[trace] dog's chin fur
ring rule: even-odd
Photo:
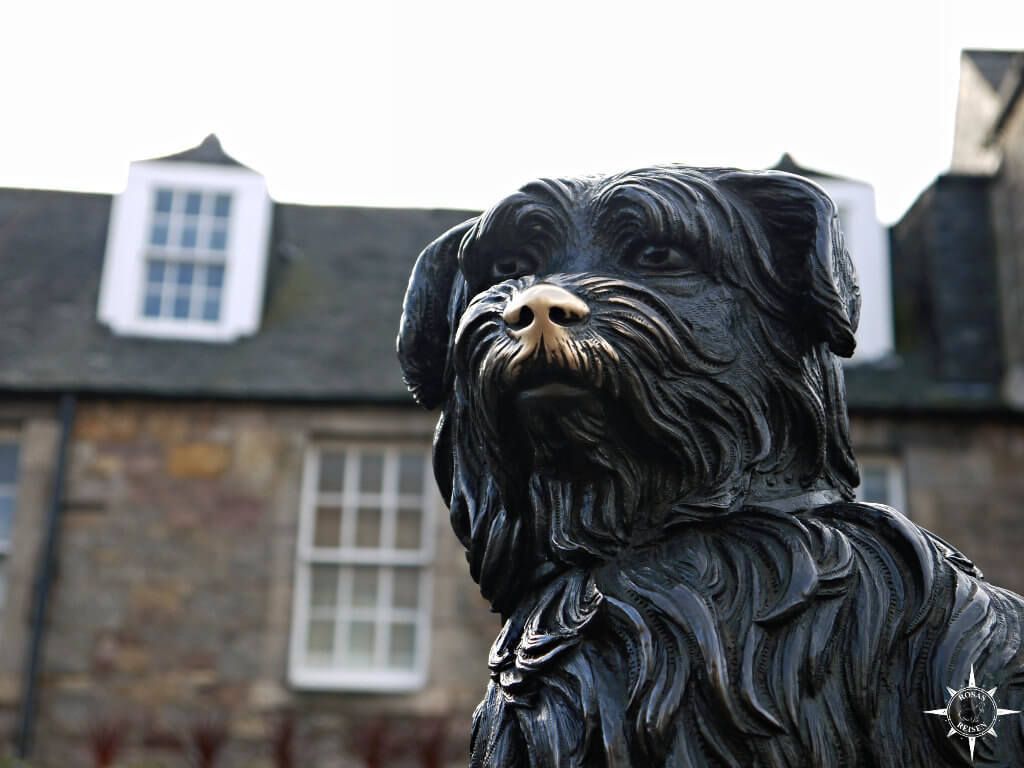
[[[544,181],[532,185],[425,251],[410,283],[399,353],[418,399],[444,403],[435,439],[435,470],[476,582],[505,623],[489,658],[492,683],[474,718],[471,764],[474,768],[704,766],[906,766],[971,765],[965,740],[946,738],[946,722],[923,712],[946,703],[946,686],[960,686],[972,668],[987,688],[998,687],[1001,708],[1024,709],[1024,599],[989,585],[964,556],[888,507],[854,503],[857,470],[849,439],[841,365],[834,353],[851,354],[857,291],[830,200],[794,177],[683,169],[654,169],[607,179]],[[569,242],[578,220],[602,222],[594,238],[612,250],[639,219],[657,242],[679,242],[681,228],[700,233],[704,247],[699,275],[677,281],[641,280],[615,269],[553,270],[481,286],[473,284],[474,260],[525,222],[552,242]],[[513,295],[543,280],[585,301],[590,317],[557,348],[525,351],[500,320]],[[1010,726],[977,743],[977,761],[1010,766],[1023,751],[1022,729]],[[435,305],[438,281],[450,281],[448,311]],[[432,343],[439,317],[447,317],[444,344]]]

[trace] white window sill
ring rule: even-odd
[[[245,335],[238,330],[227,327],[223,322],[207,322],[195,320],[155,319],[145,319],[139,318],[128,324],[110,324],[111,331],[120,336],[137,336],[160,339],[221,343],[232,342]]]
[[[296,689],[315,691],[347,691],[392,693],[413,692],[424,689],[426,682],[426,673],[418,671],[370,670],[363,671],[303,667],[292,669],[289,676],[291,685]]]

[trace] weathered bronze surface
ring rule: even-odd
[[[661,166],[603,178],[537,180],[424,249],[409,280],[398,350],[410,389],[422,405],[442,408],[435,441],[435,473],[480,590],[505,620],[488,660],[492,681],[474,719],[471,766],[893,766],[1024,765],[1024,718],[1007,710],[1024,709],[1023,598],[986,583],[970,560],[893,509],[853,501],[859,474],[850,444],[840,357],[852,355],[859,305],[856,281],[831,199],[803,178],[777,173]],[[976,676],[978,686],[994,691],[1000,722],[978,739],[948,734],[952,723],[932,713]]]

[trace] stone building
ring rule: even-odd
[[[888,486],[905,488],[904,510],[918,523],[958,545],[994,582],[1024,593],[1024,574],[1019,553],[1024,550],[1024,96],[1024,53],[968,50],[962,54],[960,90],[952,168],[932,183],[890,231],[895,355],[846,370],[853,430],[859,457],[888,462]],[[864,484],[882,482],[882,473],[863,472]]]
[[[0,192],[0,500],[3,605],[0,626],[0,704],[7,738],[20,742],[23,722],[31,721],[33,764],[53,768],[88,764],[89,746],[111,730],[123,734],[122,766],[179,766],[194,741],[224,740],[221,766],[269,766],[271,743],[285,717],[295,722],[303,766],[354,765],[382,739],[384,751],[425,749],[448,717],[451,754],[466,750],[470,712],[482,695],[488,647],[499,627],[473,586],[432,480],[428,453],[435,418],[410,404],[393,351],[401,298],[414,259],[425,242],[471,214],[465,212],[312,207],[270,203],[261,176],[231,160],[212,137],[187,153],[134,164],[121,196],[8,189]],[[36,675],[27,674],[33,646],[41,651]],[[34,601],[43,590],[49,599],[40,622]],[[54,558],[45,564],[52,535]]]
[[[483,691],[487,650],[498,626],[475,590],[431,479],[428,449],[434,418],[411,405],[392,350],[404,285],[418,249],[471,212],[299,206],[272,202],[260,175],[236,163],[211,136],[196,149],[132,165],[126,190],[119,196],[0,189],[0,553],[0,726],[10,745],[29,745],[38,768],[88,765],[90,747],[118,740],[124,767],[181,766],[189,749],[221,744],[221,768],[271,767],[274,746],[293,725],[303,768],[367,764],[374,750],[396,765],[427,765],[437,751],[457,761],[466,748],[469,714]],[[860,340],[863,353],[847,368],[851,413],[866,498],[890,502],[962,548],[995,580],[1024,591],[1017,554],[1024,546],[1024,343],[1022,305],[1024,166],[1022,63],[1009,54],[967,53],[961,105],[980,104],[983,120],[964,106],[953,170],[935,181],[887,237],[875,218],[870,187],[817,173],[816,178],[836,196],[865,273],[877,287]]]

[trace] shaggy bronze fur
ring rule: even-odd
[[[537,181],[427,246],[411,276],[398,349],[410,388],[423,405],[442,407],[435,443],[435,471],[476,582],[506,622],[488,659],[492,681],[474,719],[471,766],[909,766],[970,765],[969,744],[924,710],[944,706],[948,687],[963,687],[973,666],[981,686],[996,689],[1000,708],[1024,708],[1023,600],[987,583],[966,557],[890,508],[853,502],[858,470],[850,445],[840,355],[851,355],[860,301],[832,200],[809,181],[779,173],[660,166],[610,177]],[[975,764],[1024,765],[1021,718],[1012,714],[976,744]],[[572,317],[558,304],[549,319],[509,312],[538,286],[578,308]],[[520,327],[543,320],[550,326],[527,345]]]

